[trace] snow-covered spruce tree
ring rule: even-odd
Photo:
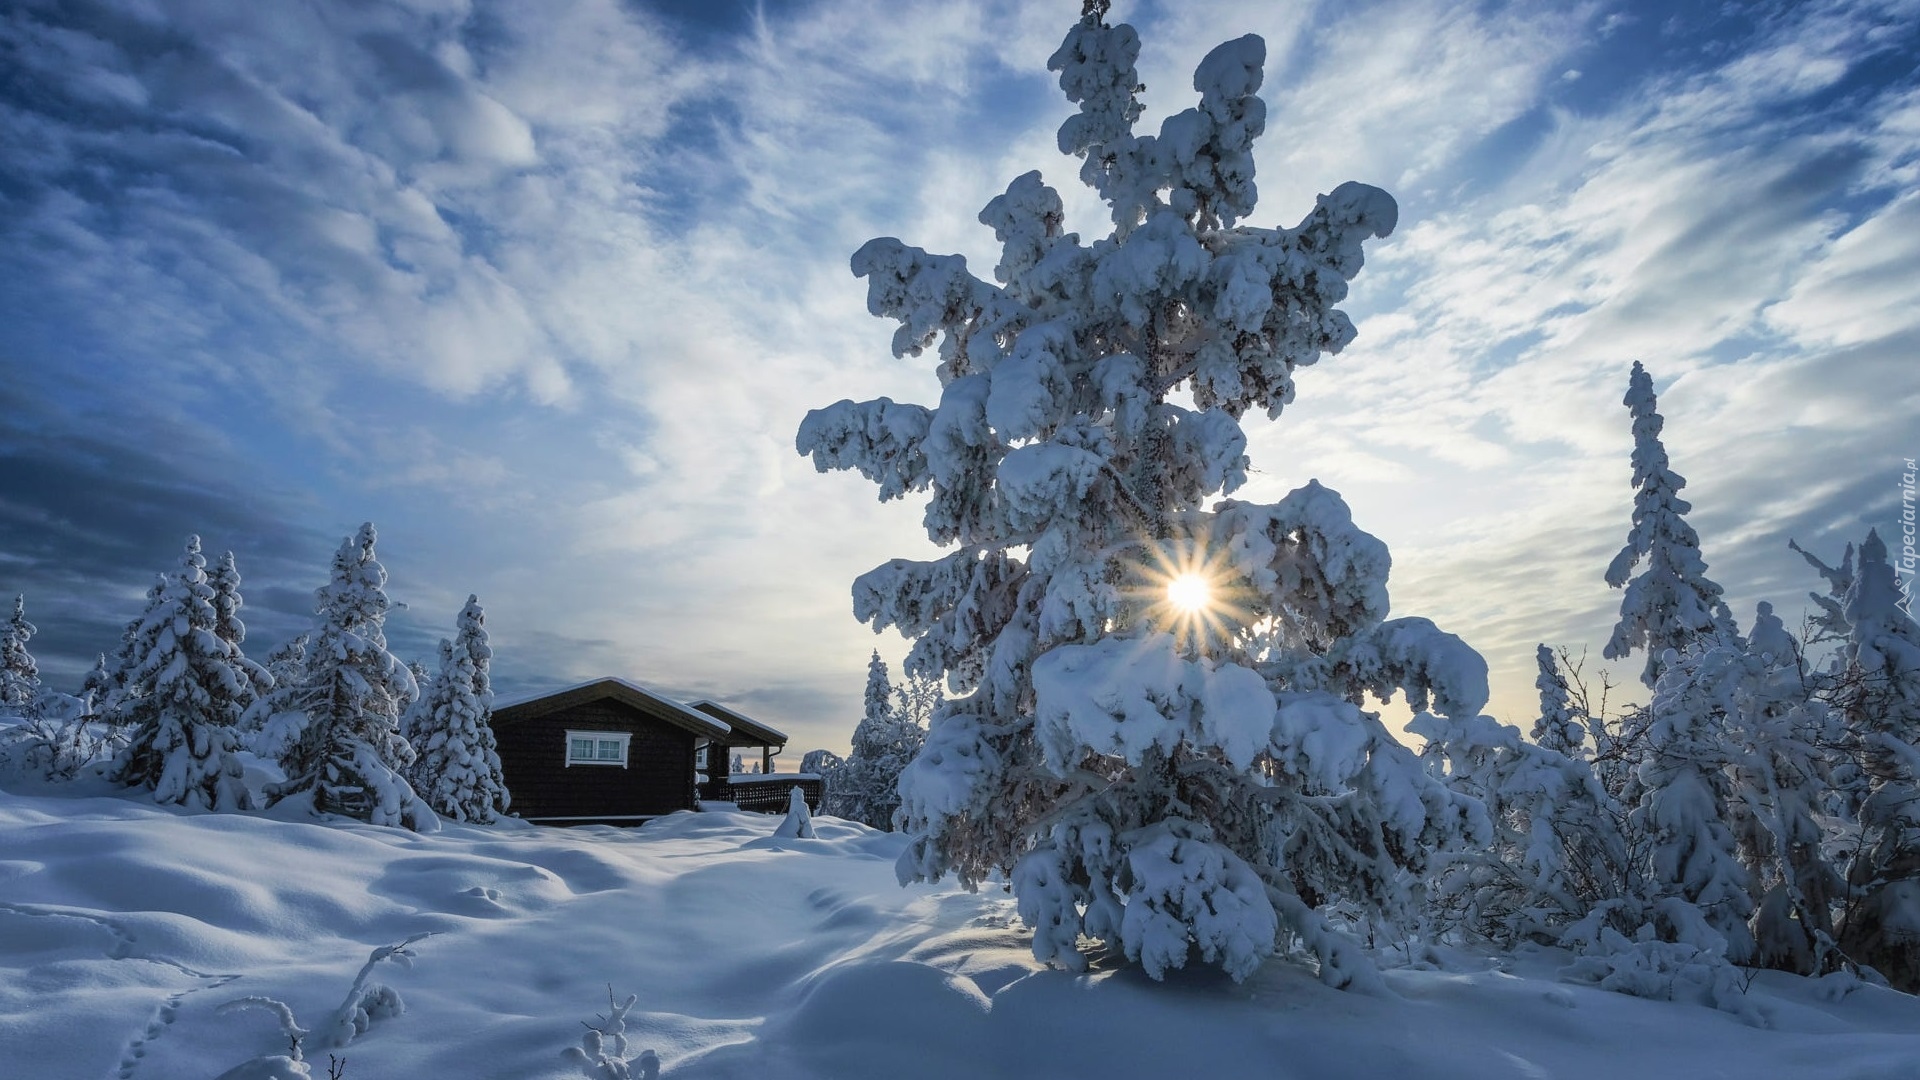
[[[115,727],[124,727],[131,699],[138,694],[138,688],[131,684],[130,675],[136,665],[141,646],[143,629],[163,602],[168,583],[167,575],[161,573],[147,591],[143,611],[123,627],[121,641],[107,664],[111,682],[111,691],[105,698],[105,705],[101,707],[102,715]]]
[[[1721,597],[1721,588],[1707,577],[1698,535],[1683,517],[1692,507],[1677,494],[1685,485],[1685,478],[1672,470],[1660,436],[1665,422],[1659,413],[1650,375],[1637,360],[1633,365],[1628,391],[1623,400],[1633,419],[1632,483],[1636,490],[1628,540],[1605,572],[1608,585],[1625,589],[1618,621],[1602,654],[1609,660],[1623,659],[1636,649],[1648,654],[1641,678],[1650,689],[1656,685],[1667,650],[1683,651],[1703,636],[1737,637],[1732,617]]]
[[[246,628],[238,613],[244,602],[240,591],[241,579],[233,552],[227,550],[207,576],[212,590],[212,603],[215,613],[215,633],[224,640],[239,647],[245,640]]]
[[[413,750],[397,730],[400,710],[418,694],[411,673],[385,646],[384,617],[392,605],[384,590],[387,574],[375,556],[375,528],[368,522],[341,544],[333,559],[329,584],[316,591],[317,622],[302,683],[272,697],[274,713],[262,738],[281,748],[279,759],[287,780],[266,789],[272,804],[305,793],[317,810],[420,831],[436,831],[439,821],[402,774],[413,761]]]
[[[456,618],[456,642],[463,645],[474,666],[474,693],[490,707],[492,699],[490,665],[494,654],[485,627],[484,611],[475,594],[471,594]]]
[[[1080,937],[1100,938],[1157,977],[1195,956],[1242,979],[1287,939],[1304,943],[1336,986],[1374,978],[1371,967],[1322,910],[1334,904],[1376,924],[1406,925],[1430,852],[1486,830],[1478,805],[1447,790],[1356,701],[1405,686],[1416,707],[1471,717],[1486,700],[1485,663],[1425,620],[1385,621],[1387,553],[1332,492],[1312,482],[1275,505],[1203,502],[1244,482],[1247,463],[1238,416],[1253,407],[1275,415],[1294,397],[1293,371],[1347,345],[1355,331],[1337,305],[1362,263],[1361,242],[1392,231],[1398,208],[1384,191],[1344,183],[1292,229],[1242,226],[1254,207],[1252,140],[1264,130],[1263,43],[1252,35],[1216,47],[1195,71],[1200,104],[1166,119],[1157,136],[1135,135],[1138,38],[1092,5],[1049,62],[1079,112],[1060,128],[1061,150],[1084,157],[1081,176],[1112,208],[1113,233],[1089,245],[1062,231],[1063,202],[1034,172],[1019,177],[979,215],[1004,246],[993,286],[969,274],[964,260],[876,238],[853,256],[874,314],[898,319],[897,355],[938,347],[939,405],[843,401],[807,415],[796,444],[821,469],[855,469],[877,484],[883,501],[926,490],[928,537],[954,551],[932,562],[893,561],[859,578],[853,591],[856,617],[915,639],[907,671],[946,678],[954,691],[900,782],[902,825],[916,835],[898,866],[903,880],[1007,874],[1039,959],[1081,967]],[[1191,617],[1167,603],[1166,580],[1185,566],[1212,577],[1216,606]],[[1168,399],[1185,385],[1195,409]]]
[[[868,676],[863,693],[863,712],[862,725],[875,726],[892,720],[893,690],[887,666],[875,649],[870,656]]]
[[[151,603],[135,636],[124,676],[126,685],[120,715],[131,728],[129,742],[112,763],[112,776],[118,782],[151,790],[155,801],[222,810],[251,808],[251,797],[243,781],[243,770],[233,755],[240,745],[237,726],[252,690],[234,659],[234,647],[215,632],[214,591],[207,576],[198,536],[189,536],[179,571],[161,582],[156,603]]]
[[[440,667],[415,710],[409,738],[417,756],[410,776],[417,792],[437,814],[465,822],[490,823],[510,805],[494,736],[489,723],[492,696],[486,670],[492,655],[484,626],[484,615],[475,597],[471,595],[459,619],[458,637],[440,642]]]
[[[865,696],[866,712],[852,735],[850,755],[834,773],[830,787],[833,797],[831,814],[881,829],[891,829],[900,800],[896,789],[900,773],[919,751],[925,739],[926,730],[896,707],[896,693],[888,677],[887,667],[876,650],[871,658]]]
[[[1576,758],[1582,756],[1587,722],[1573,707],[1568,683],[1552,650],[1544,643],[1538,645],[1536,656],[1538,671],[1536,686],[1539,692],[1540,712],[1529,735],[1535,743],[1564,756]]]
[[[1903,596],[1884,543],[1873,530],[1859,548],[1858,566],[1843,606],[1849,632],[1841,657],[1849,677],[1839,702],[1852,742],[1859,752],[1869,791],[1859,813],[1862,834],[1859,852],[1847,872],[1858,899],[1850,904],[1840,931],[1842,948],[1855,960],[1871,966],[1901,988],[1920,993],[1920,627],[1901,603]]]
[[[246,625],[238,613],[245,604],[240,589],[242,581],[233,551],[226,551],[207,576],[213,592],[212,603],[215,613],[215,634],[230,645],[233,662],[247,681],[250,691],[248,703],[271,689],[274,680],[267,668],[247,658],[243,648],[247,633]]]
[[[0,713],[19,715],[29,710],[41,690],[37,664],[27,645],[38,629],[25,616],[23,595],[17,595],[11,617],[0,632]]]

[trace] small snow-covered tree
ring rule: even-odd
[[[1826,974],[1841,964],[1833,920],[1834,909],[1846,892],[1843,877],[1828,858],[1821,816],[1829,785],[1828,763],[1822,749],[1836,740],[1835,719],[1816,697],[1802,664],[1800,645],[1766,601],[1760,602],[1744,651],[1725,643],[1717,648],[1739,654],[1730,658],[1731,675],[1721,709],[1728,717],[1736,801],[1729,814],[1742,857],[1752,875],[1757,906],[1753,922],[1757,963],[1805,974]]]
[[[242,719],[242,727],[249,732],[253,750],[260,756],[277,760],[305,727],[307,721],[302,705],[306,697],[308,633],[301,633],[269,653],[264,664],[273,681],[271,689],[257,697]]]
[[[875,649],[870,658],[868,676],[863,695],[863,724],[878,724],[891,720],[893,691],[886,664]]]
[[[275,700],[276,711],[265,734],[278,748],[286,780],[267,789],[273,803],[308,793],[316,810],[341,814],[379,824],[432,832],[438,820],[402,775],[415,755],[398,730],[399,711],[418,694],[411,673],[386,647],[384,618],[391,605],[384,588],[388,576],[375,554],[376,532],[369,522],[341,544],[333,559],[329,584],[316,591],[317,620],[303,682]]]
[[[1700,638],[1684,653],[1670,653],[1655,691],[1628,838],[1642,858],[1633,882],[1607,913],[1614,929],[1645,942],[1657,941],[1694,950],[1695,962],[1753,962],[1811,974],[1831,971],[1842,961],[1833,930],[1833,911],[1843,884],[1825,853],[1819,812],[1827,775],[1819,744],[1830,736],[1827,714],[1802,676],[1798,648],[1768,604],[1761,604],[1749,641],[1713,636]]]
[[[1809,617],[1808,646],[1827,643],[1844,643],[1851,637],[1851,627],[1845,615],[1845,600],[1852,588],[1855,577],[1855,547],[1851,542],[1846,545],[1840,566],[1830,566],[1791,540],[1788,548],[1800,555],[1827,583],[1827,592],[1809,592],[1808,597],[1819,611]]]
[[[850,755],[833,774],[829,787],[833,802],[822,811],[880,829],[891,829],[895,812],[900,803],[897,786],[900,773],[917,754],[925,738],[925,729],[896,706],[895,694],[884,662],[876,650],[871,657],[865,696],[866,712],[852,735]]]
[[[1522,739],[1517,729],[1484,716],[1453,720],[1423,712],[1408,727],[1429,742],[1422,754],[1439,767],[1452,788],[1484,804],[1492,827],[1490,845],[1461,851],[1440,860],[1434,900],[1442,921],[1504,945],[1527,939],[1555,942],[1568,927],[1589,915],[1597,904],[1626,890],[1632,875],[1627,844],[1619,825],[1621,813],[1584,760]]]
[[[599,1024],[584,1024],[587,1030],[581,1037],[579,1046],[563,1049],[562,1054],[587,1080],[657,1080],[660,1064],[657,1052],[649,1048],[630,1058],[628,1054],[630,1042],[626,1035],[625,1016],[638,999],[632,994],[622,1002],[615,1002],[609,986],[609,1014],[595,1017]]]
[[[492,656],[478,599],[471,595],[459,619],[458,637],[440,642],[440,669],[416,708],[408,735],[417,756],[411,776],[417,791],[438,814],[466,822],[491,822],[510,804],[490,720],[492,696],[485,670]]]
[[[900,784],[902,823],[916,836],[898,865],[903,880],[1007,874],[1039,959],[1080,967],[1079,938],[1101,938],[1158,977],[1196,957],[1242,979],[1286,939],[1304,942],[1336,986],[1369,979],[1372,971],[1323,913],[1335,903],[1376,924],[1410,916],[1430,852],[1485,833],[1476,805],[1448,790],[1357,701],[1405,689],[1417,707],[1472,716],[1485,700],[1485,663],[1423,619],[1386,620],[1386,548],[1354,526],[1339,496],[1312,482],[1275,505],[1204,502],[1245,482],[1244,411],[1278,412],[1293,399],[1295,371],[1348,344],[1355,329],[1337,307],[1362,264],[1362,241],[1391,232],[1398,208],[1385,191],[1344,183],[1293,228],[1255,228],[1252,140],[1264,131],[1263,42],[1252,35],[1216,47],[1195,70],[1199,104],[1166,119],[1157,135],[1138,135],[1138,36],[1091,4],[1048,63],[1080,111],[1060,128],[1060,145],[1111,210],[1112,234],[1087,245],[1063,230],[1063,200],[1033,172],[1016,178],[979,216],[1003,245],[994,286],[973,276],[960,256],[937,256],[888,237],[867,242],[852,258],[874,314],[897,319],[896,355],[938,347],[939,405],[843,401],[807,415],[796,444],[821,469],[858,469],[887,500],[926,490],[928,538],[955,550],[931,562],[892,561],[854,584],[855,616],[915,639],[906,671],[944,678],[960,697],[945,704]],[[1187,573],[1212,579],[1214,603],[1194,614],[1168,604],[1167,580]],[[1194,408],[1169,399],[1184,386]]]
[[[1697,532],[1684,519],[1692,505],[1677,495],[1687,481],[1672,469],[1660,437],[1665,422],[1659,413],[1650,375],[1636,360],[1624,400],[1633,420],[1632,483],[1636,490],[1628,540],[1605,572],[1608,585],[1625,589],[1618,621],[1602,654],[1609,660],[1623,659],[1636,649],[1648,654],[1641,678],[1650,689],[1656,685],[1667,651],[1683,652],[1702,636],[1736,637],[1736,631],[1719,586],[1708,578]]]
[[[1733,788],[1730,770],[1734,759],[1729,730],[1730,702],[1743,671],[1737,650],[1727,641],[1708,639],[1682,653],[1668,652],[1651,706],[1647,754],[1639,769],[1643,795],[1629,817],[1634,834],[1645,845],[1647,898],[1663,911],[1663,930],[1689,945],[1720,948],[1730,961],[1745,962],[1754,950],[1747,919],[1754,910],[1752,881],[1729,823]],[[1691,909],[1683,918],[1673,900]],[[1701,935],[1709,929],[1719,941]]]
[[[0,712],[20,714],[30,709],[41,689],[36,660],[27,647],[30,640],[38,630],[25,616],[23,595],[17,595],[11,616],[0,633]]]
[[[1848,635],[1840,656],[1846,678],[1838,700],[1853,746],[1857,748],[1869,792],[1859,810],[1861,844],[1847,875],[1857,894],[1841,929],[1841,944],[1849,956],[1876,969],[1901,988],[1920,992],[1920,629],[1909,612],[1886,547],[1875,530],[1860,544],[1858,566],[1843,603]]]
[[[929,725],[946,700],[941,681],[922,672],[909,672],[905,683],[894,689],[893,713],[897,721],[923,729]]]
[[[250,808],[252,802],[234,753],[240,747],[237,726],[252,690],[234,659],[234,647],[216,633],[216,612],[198,536],[189,536],[178,573],[163,579],[136,635],[124,675],[126,687],[120,715],[131,727],[129,742],[113,763],[112,775],[119,783],[149,789],[156,801],[223,810]]]
[[[96,664],[83,679],[79,696],[87,703],[88,713],[102,718],[111,714],[117,689],[113,673],[108,664],[106,654],[97,654]]]
[[[777,838],[802,838],[811,839],[816,837],[812,816],[801,787],[795,785],[790,791],[789,808],[786,816],[772,835]]]
[[[1530,734],[1533,741],[1539,745],[1567,757],[1581,757],[1587,728],[1586,719],[1578,714],[1571,702],[1570,688],[1555,656],[1547,645],[1541,643],[1537,648],[1536,658],[1538,670],[1536,686],[1539,692],[1540,712]]]
[[[270,652],[267,656],[265,664],[276,685],[294,685],[303,682],[307,668],[307,648],[310,638],[309,633],[301,633]]]

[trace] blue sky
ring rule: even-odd
[[[486,604],[505,693],[615,673],[685,697],[712,696],[793,732],[796,748],[846,745],[872,647],[894,662],[905,647],[852,621],[850,580],[887,558],[929,556],[914,503],[879,504],[856,475],[818,475],[792,448],[804,411],[844,398],[932,399],[931,364],[889,356],[892,324],[871,318],[846,260],[865,239],[887,234],[991,268],[992,236],[973,216],[1016,175],[1037,167],[1069,198],[1069,226],[1091,237],[1104,217],[1053,142],[1068,105],[1044,69],[1077,4],[831,0],[802,3],[310,3],[16,0],[0,13],[0,592],[25,592],[49,680],[75,684],[191,530],[239,556],[256,653],[301,629],[332,548],[363,519],[376,521],[399,612],[389,624],[397,652],[426,659],[470,591]],[[1147,123],[1188,104],[1191,67],[1218,41],[1257,31],[1269,45],[1258,225],[1293,224],[1319,193],[1356,178],[1396,194],[1402,227],[1373,249],[1349,303],[1359,341],[1299,377],[1299,401],[1277,421],[1248,420],[1256,500],[1319,477],[1395,552],[1395,612],[1430,616],[1488,656],[1502,719],[1531,720],[1533,643],[1600,646],[1619,600],[1600,578],[1629,524],[1627,368],[1648,364],[1711,567],[1745,624],[1759,598],[1796,612],[1815,579],[1786,547],[1789,536],[1826,555],[1897,518],[1899,469],[1920,441],[1920,3],[1458,5],[1431,1],[1282,3],[1116,3],[1141,32]]]

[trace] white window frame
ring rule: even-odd
[[[581,766],[617,766],[623,768],[628,768],[629,750],[632,733],[624,732],[593,730],[567,730],[564,757],[566,767]],[[575,758],[573,751],[575,739],[589,739],[594,741],[596,756],[592,758]],[[599,756],[608,743],[618,743],[618,759]]]

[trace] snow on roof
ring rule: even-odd
[[[494,718],[508,722],[525,717],[539,716],[583,701],[612,698],[654,713],[674,724],[710,738],[724,738],[732,732],[726,718],[697,710],[638,684],[615,677],[603,677],[563,688],[519,697],[493,707]]]
[[[731,728],[735,738],[729,739],[729,745],[785,746],[789,737],[781,731],[709,699],[703,699],[690,703],[691,707],[715,718],[726,724]]]

